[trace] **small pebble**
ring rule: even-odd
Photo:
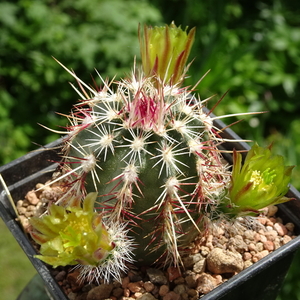
[[[251,260],[252,257],[251,253],[247,252],[246,251],[243,255],[243,259],[244,261]]]
[[[244,269],[245,269],[251,266],[253,263],[251,260],[247,260],[245,261],[244,262]]]
[[[263,224],[261,225],[266,225],[267,219],[264,217],[258,217],[257,219],[259,223]]]
[[[293,232],[294,230],[295,225],[294,224],[289,222],[290,223],[286,223],[285,226],[288,231]]]
[[[82,281],[78,281],[78,277],[80,273],[81,272],[77,269],[72,272],[68,274],[66,279],[70,286],[72,291],[75,292],[79,291],[84,285],[84,282]]]
[[[34,191],[29,191],[25,197],[25,199],[27,199],[28,200],[30,204],[35,205],[39,202],[39,199]]]
[[[77,294],[72,292],[72,291],[67,294],[67,295],[69,299],[70,300],[76,300]]]
[[[274,243],[271,241],[267,241],[263,242],[264,249],[269,251],[269,252],[274,250]]]
[[[255,251],[256,252],[257,251],[256,244],[252,243],[251,242],[248,246],[249,251]]]
[[[194,276],[192,275],[190,275],[185,278],[186,283],[189,288],[196,288],[197,286],[197,278],[194,274]]]
[[[215,279],[216,286],[217,285],[221,284],[223,279],[221,275],[215,274],[211,276]]]
[[[279,236],[283,236],[287,234],[287,232],[288,232],[286,227],[283,224],[279,223],[275,223],[274,226],[274,228],[277,232]]]
[[[231,273],[238,272],[242,271],[244,266],[242,256],[240,253],[235,252],[231,252],[231,251],[218,248],[214,248],[207,257],[207,267],[209,271],[215,274]]]
[[[30,225],[29,220],[28,218],[23,215],[21,215],[20,214],[19,219],[24,229],[27,231]]]
[[[277,224],[278,223],[283,224],[283,222],[282,218],[278,217],[276,219]]]
[[[251,230],[245,230],[244,234],[243,235],[245,239],[250,240],[254,240],[254,232]]]
[[[264,234],[260,234],[260,241],[263,243],[267,241],[267,237],[265,236],[265,232]]]
[[[143,294],[142,292],[135,292],[133,295],[134,298],[136,299],[140,298]]]
[[[276,237],[273,243],[274,243],[274,246],[275,250],[279,248],[281,246],[281,242],[279,237]]]
[[[188,291],[188,295],[192,297],[197,296],[198,293],[197,292],[195,289],[189,289]]]
[[[203,259],[195,263],[193,267],[193,271],[196,273],[200,273],[199,274],[205,271],[206,261],[206,259]]]
[[[254,242],[259,242],[261,237],[259,233],[257,232],[255,232],[254,237]]]
[[[200,275],[197,281],[197,290],[199,293],[206,294],[208,293],[216,287],[216,283],[213,277],[209,274],[204,273]]]
[[[273,227],[275,221],[276,223],[276,220],[273,221],[272,219],[271,219],[267,219],[265,226],[267,227],[268,226]]]
[[[180,295],[177,294],[173,291],[171,291],[167,293],[163,298],[163,300],[180,300],[181,296],[180,298]]]
[[[130,290],[128,288],[124,288],[123,293],[124,297],[129,297],[130,295]]]
[[[247,245],[244,241],[242,236],[240,235],[236,235],[236,236],[229,239],[228,245],[230,248],[235,250],[239,252],[243,252],[248,250],[248,246]]]
[[[278,209],[278,207],[274,205],[272,205],[268,207],[267,217],[268,215],[268,217],[272,217],[277,213]]]
[[[272,241],[274,241],[278,235],[277,231],[276,231],[272,229],[272,230],[265,232],[265,237],[266,235],[267,240]]]
[[[189,255],[185,257],[183,257],[183,264],[186,270],[187,269],[192,269],[195,263],[196,263],[202,259],[203,259],[202,255],[199,253],[193,255]]]
[[[273,226],[265,226],[266,230],[267,232],[268,230],[268,232],[273,230]]]
[[[181,276],[181,274],[180,269],[172,266],[168,268],[167,271],[169,281],[172,282],[176,279]]]
[[[33,212],[31,211],[27,211],[26,209],[26,212],[24,214],[25,217],[29,218],[33,216]]]
[[[154,288],[154,284],[152,282],[148,281],[144,283],[144,288],[146,291],[147,292],[152,292]]]
[[[178,278],[174,280],[174,284],[177,285],[181,284],[185,282],[185,279],[181,276],[179,277]]]
[[[214,226],[212,230],[213,235],[219,237],[223,235],[224,235],[225,232],[223,228],[219,226]]]
[[[183,284],[180,284],[176,286],[175,287],[173,291],[177,294],[181,295],[185,294],[187,290],[187,286]]]
[[[146,272],[149,277],[150,281],[155,284],[161,284],[159,285],[166,284],[168,282],[166,277],[162,271],[154,268],[148,268]]]
[[[24,201],[22,200],[18,200],[17,202],[17,206],[16,204],[17,208],[23,207],[23,205]]]
[[[256,251],[259,252],[263,251],[264,247],[263,243],[262,242],[258,242],[256,245]]]
[[[66,278],[66,274],[67,274],[65,270],[60,271],[55,277],[56,282],[57,281],[61,281],[65,279]]]
[[[203,257],[206,257],[210,251],[209,252],[209,248],[205,246],[201,246],[201,251],[200,252]]]
[[[163,286],[160,286],[159,290],[159,294],[162,298],[163,297],[169,292],[169,287],[166,285],[162,285]]]
[[[86,300],[101,300],[108,299],[110,296],[113,286],[112,284],[102,284],[100,285],[95,287],[88,292]]]
[[[282,239],[283,245],[284,245],[291,241],[292,239],[290,236],[286,235],[284,235],[283,240]]]
[[[26,208],[21,206],[19,207],[17,206],[18,213],[21,215],[24,215],[26,213],[27,209]]]
[[[157,298],[156,298],[150,293],[146,293],[144,294],[137,299],[139,300],[157,300]],[[135,300],[133,297],[132,300]]]
[[[268,250],[264,250],[260,252],[259,252],[253,256],[252,261],[252,262],[256,262],[258,261],[269,254],[269,251]]]
[[[139,291],[143,290],[143,282],[141,281],[139,282],[130,282],[127,286],[127,287],[132,293],[141,292]]]

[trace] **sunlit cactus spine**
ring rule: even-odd
[[[61,178],[68,178],[69,190],[60,200],[58,204],[68,207],[68,200],[95,191],[98,196],[95,206],[104,223],[113,228],[123,228],[134,242],[134,259],[137,264],[149,265],[160,262],[172,263],[176,266],[181,265],[181,253],[187,253],[189,244],[203,231],[208,216],[232,218],[239,215],[238,202],[230,198],[232,191],[231,185],[236,182],[240,160],[236,161],[235,176],[231,176],[231,171],[223,159],[218,147],[224,140],[220,137],[221,130],[214,127],[211,113],[203,109],[209,99],[201,100],[192,94],[193,88],[184,87],[183,83],[187,70],[186,63],[194,39],[195,29],[189,31],[176,27],[172,22],[171,26],[138,28],[142,62],[141,70],[135,65],[131,76],[116,83],[102,80],[102,87],[92,88],[86,84],[73,72],[64,67],[77,81],[79,88],[74,87],[81,99],[68,117],[71,123],[63,149],[63,174]],[[240,158],[236,153],[235,158]]]

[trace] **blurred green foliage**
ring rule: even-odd
[[[300,250],[298,250],[295,255],[293,262],[289,270],[282,287],[280,292],[276,300],[300,300],[300,292],[299,285],[300,271],[299,267],[300,261]]]
[[[0,230],[1,234],[0,243],[0,280],[1,300],[12,300],[17,299],[17,297],[21,292],[22,290],[27,284],[36,271],[32,264],[26,256],[13,236],[4,223],[0,217]]]
[[[90,75],[95,67],[104,77],[108,76],[121,75],[125,72],[129,72],[135,56],[139,52],[137,36],[138,23],[158,24],[162,21],[160,12],[147,1],[139,0],[78,0],[74,1],[66,0],[59,1],[51,0],[38,1],[30,0],[20,0],[16,1],[0,1],[0,158],[0,164],[6,163],[32,149],[36,149],[32,142],[42,145],[58,137],[36,125],[40,123],[53,129],[60,129],[56,126],[64,126],[66,121],[59,117],[55,112],[68,113],[71,107],[77,100],[76,94],[67,83],[70,77],[54,60],[52,56],[56,58],[69,68],[71,68],[85,81],[92,82]]]
[[[65,118],[58,116],[56,112],[67,114],[77,97],[74,91],[66,84],[72,78],[51,57],[55,57],[86,82],[93,83],[90,75],[95,67],[105,77],[122,76],[131,69],[134,56],[139,54],[137,35],[138,22],[157,25],[174,21],[177,25],[197,27],[196,40],[190,57],[196,57],[189,72],[187,83],[192,85],[209,70],[211,70],[196,89],[203,99],[217,93],[210,107],[228,90],[230,91],[214,111],[217,115],[255,111],[268,111],[267,113],[245,117],[232,118],[223,120],[228,124],[239,119],[246,119],[232,128],[244,138],[256,140],[262,147],[272,142],[275,151],[285,156],[290,164],[299,164],[295,170],[292,183],[300,189],[300,101],[300,2],[292,0],[209,0],[205,1],[193,0],[75,0],[46,0],[42,1],[26,0],[2,1],[0,6],[0,165],[10,161],[37,147],[33,142],[42,145],[58,137],[38,126],[37,122],[56,130],[65,125]],[[298,268],[292,268],[279,299],[300,299],[296,288],[299,275]]]

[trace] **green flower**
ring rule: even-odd
[[[283,157],[279,155],[273,155],[271,152],[271,147],[266,148],[260,147],[256,144],[250,149],[247,155],[243,167],[242,164],[242,155],[234,150],[233,161],[233,168],[231,181],[228,196],[219,208],[231,217],[255,214],[261,209],[270,205],[274,205],[291,200],[291,199],[284,196],[287,192],[289,188],[288,186],[290,181],[292,170],[294,166],[285,166]]]
[[[195,32],[195,28],[192,28],[187,34],[186,30],[182,30],[180,26],[178,27],[172,22],[170,26],[166,25],[166,26],[152,28],[145,25],[143,31],[139,30],[139,38],[141,53],[143,70],[146,76],[156,76],[165,83],[172,85],[182,81],[185,69],[186,62],[190,52],[194,40]]]
[[[31,235],[36,242],[41,245],[40,251],[41,255],[36,255],[37,258],[55,267],[60,266],[79,264],[97,266],[109,256],[110,252],[114,249],[115,245],[111,240],[108,232],[102,221],[101,215],[94,211],[94,204],[98,193],[89,193],[83,201],[83,205],[81,208],[80,199],[72,199],[73,204],[66,208],[56,205],[49,206],[49,214],[40,218],[34,217],[29,220],[33,228]]]

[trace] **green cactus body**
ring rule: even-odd
[[[167,87],[159,92],[149,79],[137,87],[125,81],[121,84],[115,93],[102,91],[86,102],[90,107],[85,110],[79,109],[84,116],[83,125],[77,124],[70,132],[66,149],[69,162],[74,162],[74,169],[80,169],[73,175],[82,187],[86,181],[85,187],[88,192],[97,191],[99,195],[98,211],[103,211],[110,222],[129,222],[132,226],[131,234],[139,246],[135,252],[137,261],[148,264],[155,262],[163,254],[170,254],[175,262],[179,261],[178,249],[187,246],[199,231],[198,226],[201,221],[200,209],[210,201],[207,197],[209,190],[217,196],[228,180],[228,173],[222,163],[216,147],[217,139],[211,126],[211,118],[203,113],[201,102],[195,98],[191,99],[187,90],[171,90]],[[90,121],[87,127],[86,119]]]

